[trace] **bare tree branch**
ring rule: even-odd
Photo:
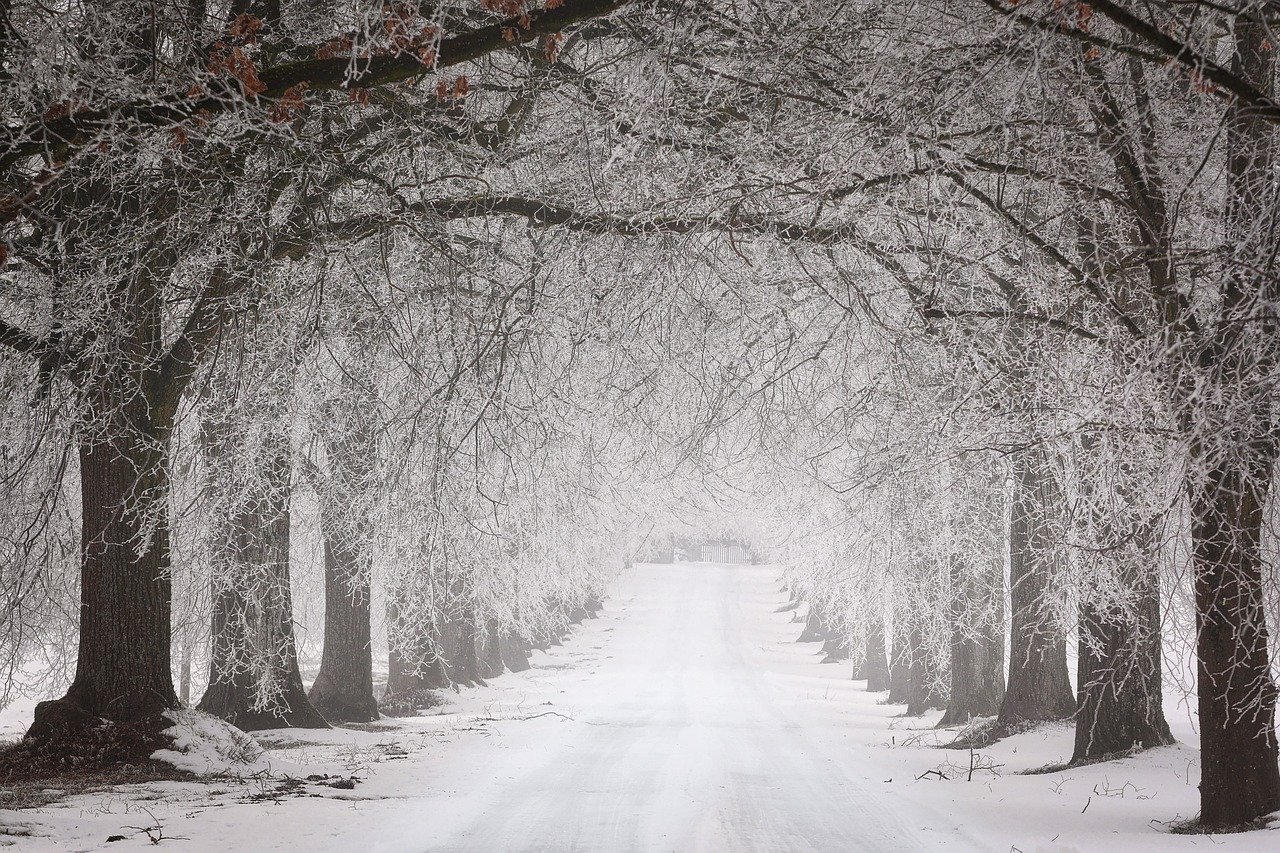
[[[1077,28],[1063,28],[1056,22],[1036,18],[1019,11],[1002,0],[982,0],[989,7],[1024,26],[1061,34],[1091,46],[1101,47],[1156,63],[1173,61],[1214,85],[1211,92],[1226,102],[1238,100],[1250,107],[1254,114],[1270,122],[1280,122],[1280,104],[1247,81],[1166,32],[1152,22],[1145,20],[1112,0],[1090,0],[1089,5],[1123,29],[1151,45],[1156,54],[1100,38]]]
[[[0,344],[20,353],[33,356],[37,355],[44,349],[46,342],[35,336],[5,321],[0,320]]]
[[[353,65],[349,57],[317,58],[289,63],[262,70],[258,76],[266,89],[255,97],[260,103],[272,103],[297,85],[313,90],[371,88],[416,78],[435,70],[455,66],[546,34],[555,33],[580,22],[612,13],[626,4],[629,0],[567,0],[556,8],[534,10],[522,18],[512,18],[441,40],[433,65],[426,65],[416,53],[406,52],[396,55],[374,56],[365,63]],[[136,132],[179,124],[200,115],[215,116],[233,109],[241,99],[228,91],[194,96],[185,93],[103,109],[77,112],[60,119],[34,122],[0,135],[0,170],[30,155],[51,154],[58,160],[89,145],[101,130]],[[302,51],[314,53],[322,46],[316,45]]]

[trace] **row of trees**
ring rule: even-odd
[[[540,388],[591,347],[569,334],[594,307],[575,281],[562,285],[540,260],[547,247],[522,229],[439,226],[478,215],[463,206],[441,215],[422,209],[433,182],[462,187],[514,138],[533,99],[519,84],[543,55],[520,53],[516,68],[494,70],[495,80],[517,80],[516,93],[464,114],[465,77],[450,77],[448,89],[373,89],[522,46],[610,7],[604,4],[449,9],[430,17],[407,5],[338,10],[320,2],[174,6],[125,1],[67,9],[6,3],[6,132],[6,322],[6,481],[20,501],[6,540],[6,658],[15,676],[34,657],[56,655],[66,611],[77,612],[78,654],[65,698],[40,704],[25,746],[32,755],[100,753],[101,718],[125,732],[111,760],[145,759],[178,700],[171,671],[174,604],[180,605],[184,694],[201,623],[210,625],[209,686],[199,706],[246,727],[368,720],[378,715],[372,682],[371,592],[375,571],[387,574],[393,694],[420,704],[424,687],[466,682],[519,661],[531,643],[550,642],[598,598],[606,568],[627,552],[629,529],[594,493],[603,459],[618,443],[586,377]],[[300,494],[316,505],[322,542],[325,603],[323,658],[308,697],[299,673],[290,580],[291,506]],[[78,584],[65,575],[69,539],[79,551]]]
[[[1178,621],[1161,590],[1187,589],[1196,647],[1204,825],[1237,826],[1280,807],[1266,593],[1276,441],[1277,330],[1274,12],[1268,5],[1098,2],[730,3],[483,0],[450,4],[249,0],[181,5],[129,0],[59,8],[13,0],[3,4],[3,169],[5,489],[19,511],[5,535],[5,657],[14,673],[65,640],[71,611],[80,648],[67,697],[41,706],[28,740],[61,750],[105,718],[152,733],[173,706],[172,636],[209,621],[214,636],[210,708],[239,720],[302,706],[286,573],[291,500],[314,500],[324,545],[325,655],[310,701],[332,720],[370,717],[370,614],[375,587],[386,592],[394,694],[413,698],[428,683],[469,680],[496,666],[504,639],[552,637],[600,591],[601,554],[629,554],[653,527],[652,498],[667,481],[709,483],[723,496],[788,481],[792,512],[768,514],[811,535],[784,555],[821,617],[860,647],[909,650],[915,706],[936,703],[949,670],[951,719],[998,713],[998,730],[1080,712],[1079,760],[1168,739],[1159,715],[1161,627]],[[1071,696],[1064,651],[1066,633],[1080,633],[1079,696]],[[1002,695],[1003,583],[1008,571],[1011,651]],[[68,606],[61,568],[75,559],[79,602]]]
[[[1274,22],[1260,3],[1213,9],[1147,5],[1140,14],[1113,3],[930,6],[919,2],[905,9],[862,8],[839,17],[777,9],[759,15],[754,39],[728,39],[748,27],[728,21],[716,47],[685,41],[675,65],[712,70],[735,105],[766,94],[773,110],[744,134],[774,161],[770,182],[759,182],[745,207],[760,199],[817,229],[780,234],[792,244],[784,274],[805,283],[826,317],[798,329],[812,363],[787,377],[812,414],[784,423],[771,411],[776,459],[804,484],[784,529],[806,531],[810,540],[779,550],[818,615],[866,646],[875,670],[885,630],[901,676],[895,695],[917,709],[946,704],[950,721],[992,714],[994,737],[1041,720],[1076,717],[1076,762],[1170,740],[1161,708],[1161,631],[1194,635],[1203,826],[1238,827],[1280,808],[1274,717],[1272,503],[1276,445],[1276,354]],[[1077,695],[1071,692],[1066,637],[1078,637]],[[1002,663],[1004,574],[1007,570],[1009,659]],[[856,340],[839,325],[844,314],[859,320]],[[801,39],[822,51],[789,51]]]

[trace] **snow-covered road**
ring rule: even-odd
[[[563,646],[533,656],[533,668],[448,697],[446,706],[427,716],[383,722],[367,729],[296,730],[262,733],[275,777],[211,783],[158,782],[72,796],[40,809],[0,812],[0,847],[37,851],[153,849],[143,828],[163,829],[163,849],[387,853],[537,851],[874,851],[978,850],[1065,853],[1100,850],[1151,851],[1280,849],[1280,831],[1204,838],[1169,834],[1161,828],[1196,813],[1199,758],[1184,710],[1174,698],[1166,709],[1183,743],[1088,767],[1048,773],[1021,773],[1065,760],[1072,752],[1070,725],[1048,726],[1007,739],[975,758],[990,770],[966,774],[967,754],[933,748],[955,734],[933,729],[938,713],[911,719],[851,678],[846,664],[821,664],[816,645],[794,642],[802,627],[785,611],[774,568],[687,564],[637,566],[618,579],[600,617],[581,624]],[[318,772],[354,774],[362,780],[352,791],[315,784],[288,791],[286,779]],[[16,735],[29,721],[30,704],[0,713],[0,734]]]
[[[937,846],[965,850],[955,835],[924,832],[920,813],[907,820],[883,782],[868,776],[838,730],[798,716],[750,658],[763,642],[760,615],[777,607],[775,576],[765,569],[692,564],[679,566],[644,566],[623,583],[623,598],[610,603],[615,615],[595,674],[567,689],[561,701],[574,719],[548,726],[550,736],[476,744],[469,761],[493,769],[493,775],[458,799],[480,798],[471,808],[446,796],[432,802],[430,810],[453,815],[429,822],[420,836],[424,848],[443,851],[568,850],[823,850],[916,851]]]

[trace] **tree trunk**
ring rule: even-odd
[[[80,640],[75,677],[64,698],[39,703],[27,737],[31,744],[72,755],[83,745],[112,738],[112,750],[95,752],[94,759],[106,763],[146,760],[160,744],[160,730],[170,725],[161,714],[179,705],[171,674],[171,580],[169,569],[167,423],[153,424],[145,398],[109,384],[113,380],[100,380],[87,396],[89,412],[79,448],[82,507]],[[133,735],[110,735],[99,727],[100,718],[125,726]]]
[[[478,651],[478,667],[480,677],[484,679],[494,678],[502,674],[505,670],[502,654],[500,630],[495,620],[489,620],[480,639],[480,647]]]
[[[31,753],[75,759],[77,768],[147,762],[155,749],[169,742],[160,732],[172,725],[163,714],[179,706],[171,673],[172,588],[169,533],[169,441],[180,396],[201,354],[200,334],[217,326],[212,321],[188,335],[186,331],[165,349],[166,299],[157,282],[165,281],[180,257],[171,242],[159,239],[129,256],[123,268],[88,269],[86,247],[108,245],[128,237],[115,227],[134,228],[134,218],[143,213],[162,220],[173,207],[126,178],[124,186],[115,185],[110,177],[84,174],[64,180],[53,209],[60,211],[62,245],[53,278],[76,282],[85,274],[119,276],[105,281],[101,302],[87,292],[82,294],[93,317],[86,355],[70,355],[69,363],[41,363],[45,379],[55,370],[80,388],[77,434],[81,499],[79,644],[75,676],[64,698],[38,704],[26,741]],[[104,218],[99,203],[110,197],[113,214]]]
[[[469,609],[456,623],[456,647],[449,661],[451,678],[457,683],[473,685],[480,681],[478,647],[479,631]]]
[[[810,608],[801,635],[797,638],[797,642],[812,642],[825,641],[829,635],[819,607],[814,603]]]
[[[404,631],[405,626],[401,625],[396,607],[392,605],[388,609],[389,650],[387,686],[379,706],[384,713],[394,716],[411,716],[418,710],[431,707],[438,703],[430,692],[441,685],[433,683],[432,651],[429,637],[420,637]]]
[[[427,691],[431,689],[427,682],[425,672],[401,650],[401,642],[391,638],[388,659],[388,678],[384,695],[380,703],[383,712],[395,716],[405,715],[401,711],[428,707]]]
[[[995,716],[999,713],[1004,694],[1004,653],[1003,558],[978,555],[978,570],[974,571],[958,554],[951,560],[952,594],[949,604],[951,628],[950,653],[951,670],[950,694],[945,713],[939,723],[940,727],[964,724],[975,717]]]
[[[188,707],[190,703],[193,668],[192,664],[193,650],[193,644],[189,631],[185,631],[181,650],[178,699],[182,707]]]
[[[912,652],[906,629],[895,617],[893,632],[893,644],[890,654],[890,672],[888,702],[896,704],[906,704],[910,699],[911,667]]]
[[[828,628],[827,635],[821,650],[825,655],[822,663],[831,663],[845,661],[850,658],[850,646],[847,638],[843,632],[837,632]]]
[[[945,698],[940,689],[936,662],[928,647],[927,638],[922,628],[918,626],[913,628],[910,635],[911,655],[908,671],[907,706],[906,715],[911,716],[919,716],[932,709],[939,709],[945,707]]]
[[[321,666],[309,695],[311,702],[324,717],[333,722],[369,722],[378,719],[377,702],[373,695],[369,559],[363,547],[346,539],[336,525],[326,524],[324,532],[325,605],[325,625]]]
[[[1210,471],[1203,486],[1192,490],[1192,534],[1197,614],[1198,704],[1201,745],[1201,822],[1206,829],[1237,827],[1280,809],[1280,771],[1277,766],[1277,744],[1274,727],[1276,696],[1268,655],[1268,634],[1263,604],[1263,556],[1261,546],[1267,481],[1274,461],[1271,454],[1257,454],[1249,471],[1221,466]]]
[[[1138,597],[1136,613],[1126,613],[1085,601],[1080,604],[1080,641],[1078,663],[1078,703],[1073,764],[1091,761],[1109,755],[1173,743],[1173,738],[1163,714],[1158,590],[1154,572],[1142,571],[1148,582],[1135,591]]]
[[[424,669],[423,680],[427,688],[434,689],[474,685],[480,680],[476,629],[472,626],[465,614],[442,613],[437,615],[432,634],[433,647],[430,651],[430,662]],[[455,600],[454,605],[463,606]]]
[[[82,548],[80,643],[76,675],[65,699],[91,714],[115,721],[141,720],[177,706],[170,668],[170,593],[166,460],[159,448],[142,446],[127,438],[82,446],[80,454],[83,529]]]
[[[868,692],[879,692],[889,689],[889,667],[885,647],[885,638],[883,620],[878,614],[869,621],[866,636],[865,672]]]
[[[211,477],[232,482],[243,466],[260,468],[242,488],[233,487],[232,506],[221,500],[215,504],[212,640],[209,684],[198,708],[248,731],[282,727],[328,728],[328,724],[307,697],[299,670],[294,631],[290,576],[290,448],[287,434],[269,436],[266,460],[247,459],[237,451],[246,445],[229,425],[207,423],[205,443]]]
[[[1228,259],[1217,338],[1201,353],[1199,366],[1212,383],[1207,391],[1183,381],[1186,428],[1198,435],[1191,443],[1191,532],[1197,618],[1197,671],[1201,756],[1201,825],[1210,830],[1244,826],[1280,808],[1280,777],[1275,730],[1276,688],[1269,665],[1263,582],[1265,559],[1262,549],[1264,511],[1275,472],[1277,432],[1274,416],[1275,392],[1259,378],[1275,372],[1279,335],[1274,318],[1259,317],[1259,305],[1273,305],[1280,297],[1275,270],[1277,253],[1276,192],[1273,170],[1277,132],[1275,125],[1238,102],[1231,102],[1226,115],[1227,186],[1226,229],[1234,257]],[[1276,56],[1269,23],[1242,15],[1234,21],[1232,71],[1269,97],[1274,93]]]
[[[866,680],[867,676],[867,661],[864,649],[864,654],[853,656],[851,649],[847,656],[852,658],[853,662],[851,677],[854,680]]]
[[[1163,712],[1160,602],[1155,521],[1133,517],[1139,490],[1153,484],[1134,478],[1132,466],[1122,458],[1118,464],[1085,463],[1077,466],[1081,473],[1079,488],[1094,546],[1081,556],[1085,573],[1080,595],[1076,725],[1073,764],[1097,760],[1106,756],[1174,742]],[[1102,461],[1111,456],[1101,442],[1087,436],[1081,447],[1085,458]]]
[[[997,720],[997,732],[1003,736],[1029,723],[1067,719],[1076,711],[1067,669],[1065,639],[1053,623],[1050,600],[1061,536],[1056,523],[1064,501],[1052,473],[1048,469],[1047,452],[1039,446],[1022,451],[1013,461],[1013,495],[1010,510],[1010,594],[1012,610],[1008,685]]]
[[[348,374],[341,398],[335,400],[323,433],[328,469],[321,495],[321,522],[324,545],[325,591],[325,624],[321,665],[309,695],[314,706],[330,722],[369,722],[379,717],[372,682],[371,599],[372,558],[369,549],[369,498],[375,487],[377,443],[367,421],[376,403],[369,389],[357,385]]]
[[[520,637],[510,634],[503,634],[499,639],[500,651],[503,664],[509,672],[519,672],[527,670],[531,667],[528,652],[531,646]]]

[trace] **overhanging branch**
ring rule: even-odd
[[[726,232],[748,235],[769,236],[788,241],[818,244],[861,243],[866,239],[855,224],[809,225],[747,213],[700,216],[666,216],[646,214],[622,214],[583,211],[556,203],[522,196],[497,195],[459,199],[438,199],[408,204],[397,213],[359,216],[330,223],[322,227],[318,235],[346,239],[359,239],[395,225],[422,218],[456,220],[503,215],[519,217],[538,227],[564,227],[571,231],[607,236],[634,237],[689,234],[701,231]]]
[[[1270,122],[1280,123],[1280,103],[1269,97],[1245,80],[1182,41],[1167,34],[1155,24],[1140,17],[1113,0],[1089,0],[1089,5],[1121,28],[1151,46],[1152,50],[1138,50],[1132,46],[1100,38],[1078,28],[1065,29],[1055,22],[1041,19],[1020,11],[1007,0],[981,0],[990,8],[1024,26],[1062,35],[1087,45],[1101,47],[1157,64],[1173,61],[1212,84],[1212,93],[1225,101],[1238,101],[1249,108],[1251,113]]]
[[[419,77],[432,71],[465,63],[519,43],[526,43],[542,35],[556,33],[579,22],[606,15],[626,5],[629,0],[566,0],[554,9],[537,9],[520,18],[513,18],[440,40],[434,64],[427,66],[415,52],[371,57],[366,63],[353,65],[349,57],[319,58],[299,61],[261,70],[259,77],[265,89],[255,97],[260,102],[272,103],[300,84],[312,90],[378,87]],[[240,100],[230,89],[220,95],[191,96],[185,93],[96,110],[80,111],[60,119],[30,123],[0,135],[0,170],[26,157],[49,153],[59,159],[90,144],[101,131],[137,132],[175,125],[199,116],[215,116],[232,110]],[[314,45],[309,52],[318,53],[322,45]]]
[[[1093,332],[1060,319],[1041,314],[1006,310],[989,310],[926,308],[920,313],[927,319],[943,319],[956,320],[966,318],[1013,320],[1043,325],[1089,340],[1098,340],[1099,336]]]
[[[967,181],[963,175],[953,171],[945,173],[959,188],[993,212],[1043,255],[1066,272],[1098,302],[1133,337],[1140,338],[1144,335],[1135,320],[1123,311],[1113,298],[1107,295],[1091,277],[1054,245],[1046,240],[1029,227],[1018,217],[1012,214],[988,194]]]
[[[0,320],[0,345],[20,353],[34,356],[39,355],[46,345],[45,341],[5,321]]]

